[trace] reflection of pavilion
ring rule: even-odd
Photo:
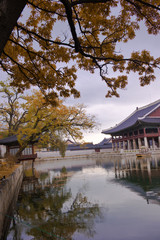
[[[141,159],[133,158],[127,158],[120,160],[116,160],[114,164],[115,171],[115,175],[116,179],[123,180],[121,183],[128,187],[133,191],[137,192],[147,200],[147,202],[153,201],[156,203],[160,203],[160,158],[156,158],[158,157],[156,156],[153,157]]]
[[[38,180],[39,179],[34,176],[30,176],[32,177],[26,177],[23,179],[23,183],[21,189],[21,191],[29,193],[34,192],[35,192],[35,190],[38,186],[39,185]]]
[[[141,174],[143,178],[146,177],[148,177],[151,182],[152,180],[152,176],[160,176],[160,159],[156,159],[158,158],[155,156],[154,157],[142,158],[127,158],[120,160],[119,159],[115,161],[114,165],[116,177],[121,177],[125,178],[132,177],[135,175],[138,176]]]
[[[75,172],[65,171],[64,173],[60,171],[54,171],[42,172],[38,172],[34,171],[34,168],[30,169],[29,168],[23,173],[26,173],[26,171],[30,173],[29,176],[25,175],[21,188],[20,195],[23,193],[26,193],[33,194],[40,190],[37,189],[44,189],[53,186],[54,189],[58,187],[63,187],[66,183],[67,179],[73,175],[74,173]]]

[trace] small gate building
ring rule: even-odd
[[[0,145],[2,145],[6,146],[6,154],[9,155],[15,156],[18,151],[20,147],[20,144],[19,143],[16,135],[12,135],[14,136],[10,136],[0,140]],[[28,146],[23,150],[22,154],[18,158],[19,161],[30,160],[35,160],[36,157],[37,159],[37,155],[34,151],[34,143],[36,142],[30,142]]]
[[[122,149],[124,150],[139,149],[143,146],[146,148],[151,148],[153,149],[160,148],[160,100],[157,101],[150,104],[140,108],[136,108],[134,112],[121,122],[115,126],[109,129],[103,130],[102,133],[106,134],[110,134],[112,138],[112,149],[115,150]]]

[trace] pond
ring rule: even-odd
[[[54,239],[57,240],[86,240],[90,239],[97,240],[131,240],[135,239],[142,240],[160,240],[160,158],[156,157],[138,159],[134,158],[116,158],[96,160],[92,159],[76,160],[67,160],[43,161],[35,162],[34,169],[32,169],[29,163],[26,163],[25,177],[19,194],[17,204],[14,211],[14,215],[10,216],[11,222],[6,239],[9,240],[42,240]]]

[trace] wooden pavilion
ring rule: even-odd
[[[112,149],[115,150],[122,149],[126,150],[137,149],[141,149],[143,145],[146,149],[151,148],[153,149],[160,148],[160,100],[157,101],[150,104],[140,108],[136,108],[136,110],[130,115],[125,119],[114,127],[102,131],[102,133],[106,134],[110,134],[112,137]]]
[[[16,154],[18,151],[20,147],[20,144],[19,143],[16,135],[14,135],[9,137],[8,137],[0,140],[0,145],[5,145],[6,147],[6,154],[8,155],[12,155],[12,156],[16,155]],[[32,141],[23,151],[21,155],[21,156],[18,157],[19,162],[20,161],[29,160],[35,160],[36,157],[37,159],[37,154],[34,153],[34,144]]]

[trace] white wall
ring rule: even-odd
[[[37,152],[37,157],[40,158],[46,158],[57,157],[61,157],[60,153],[58,152],[60,151],[47,151],[49,152],[45,151],[43,152],[42,150],[41,152]],[[69,156],[84,155],[88,155],[96,152],[95,151],[94,149],[90,149],[88,150],[84,150],[70,151],[66,151],[65,156]]]
[[[0,145],[0,149],[1,157],[4,157],[4,155],[6,152],[6,146],[2,145]]]

